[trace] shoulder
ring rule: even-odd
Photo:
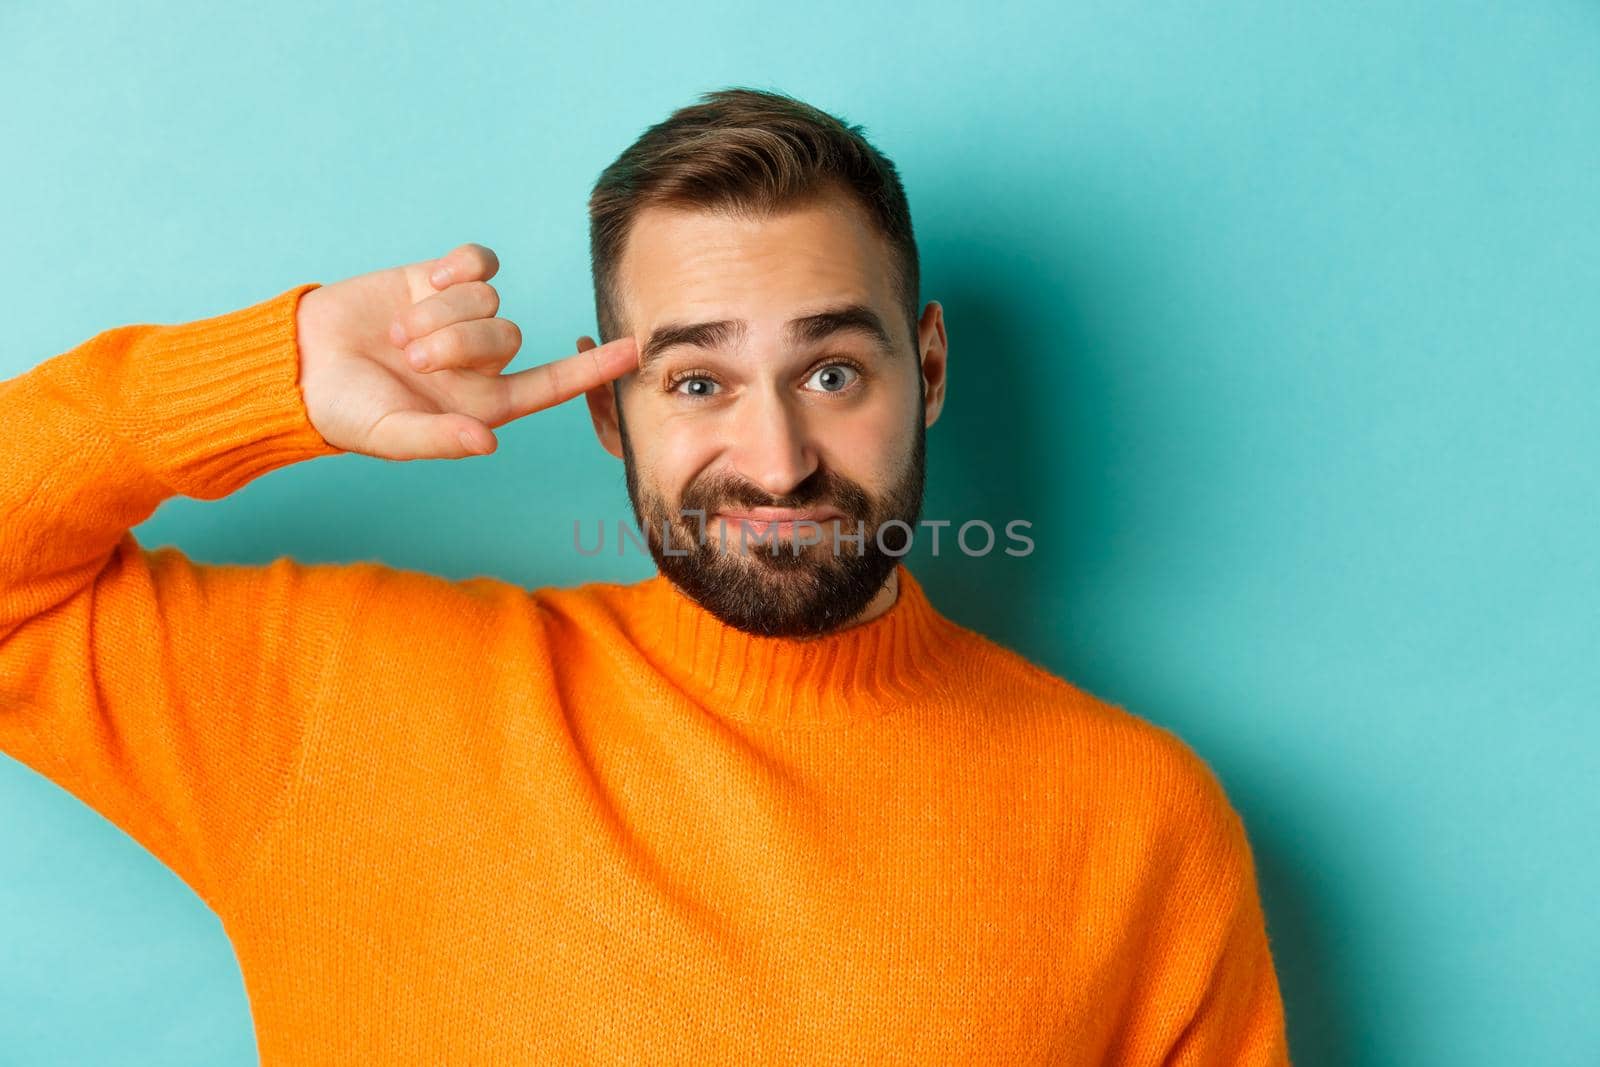
[[[950,650],[945,660],[957,674],[951,680],[957,687],[999,690],[1015,713],[1058,722],[1078,730],[1094,731],[1102,744],[1151,750],[1148,757],[1164,762],[1182,758],[1187,746],[1174,733],[986,635],[946,619]]]
[[[369,612],[386,613],[423,611],[468,612],[501,606],[507,602],[528,597],[528,591],[506,580],[484,575],[458,579],[410,568],[396,566],[373,560],[363,560],[346,566],[356,578],[352,589],[353,605]]]
[[[1239,821],[1217,772],[1195,748],[1174,729],[1079,684],[976,631],[957,626],[963,672],[972,672],[956,683],[969,686],[980,674],[995,680],[1007,696],[1008,714],[1026,717],[1030,730],[1056,748],[1053,763],[1077,783],[1084,801],[1102,810],[1118,804],[1129,820],[1179,835],[1200,834],[1217,838],[1220,843],[1236,831]]]
[[[545,621],[538,590],[530,590],[508,580],[488,575],[456,578],[375,561],[361,561],[347,566],[353,576],[346,605],[352,642],[369,652],[377,648],[415,647],[421,650],[451,646],[481,649],[510,644],[533,650],[544,644]]]

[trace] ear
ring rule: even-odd
[[[596,434],[603,448],[616,458],[624,458],[619,423],[616,406],[616,395],[613,390],[614,382],[607,382],[585,391],[585,398]],[[583,336],[578,339],[577,348],[580,353],[599,346],[591,337]]]
[[[919,321],[918,342],[924,393],[925,427],[931,427],[937,419],[942,409],[945,393],[948,352],[947,340],[941,305],[935,301],[927,305]]]

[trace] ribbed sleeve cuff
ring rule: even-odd
[[[199,499],[219,499],[267,472],[298,461],[343,451],[327,443],[310,423],[300,389],[296,315],[300,297],[321,283],[304,283],[252,306],[194,322],[154,327],[140,341],[132,410],[140,413],[137,427],[125,427],[152,468],[175,492]]]

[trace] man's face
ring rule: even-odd
[[[617,381],[618,413],[608,386],[587,394],[601,443],[624,459],[631,503],[661,572],[724,622],[752,633],[793,636],[822,633],[852,621],[877,597],[906,543],[906,528],[880,526],[892,519],[914,527],[921,509],[924,469],[924,429],[936,419],[943,394],[944,334],[940,307],[930,303],[913,338],[892,287],[892,252],[854,202],[840,195],[763,219],[719,212],[651,207],[636,216],[617,275],[623,329],[639,340],[642,367]]]

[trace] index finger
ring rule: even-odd
[[[625,336],[564,358],[511,374],[499,376],[506,389],[506,404],[510,412],[508,419],[513,419],[557,405],[638,368],[638,347],[633,337]]]

